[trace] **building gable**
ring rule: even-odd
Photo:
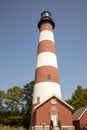
[[[35,110],[39,107],[45,103],[49,100],[53,98],[54,97],[58,100],[64,105],[67,107],[69,107],[67,108],[71,110],[71,111],[75,109],[67,103],[65,101],[54,95],[50,97],[46,100],[45,100],[41,103],[40,103],[34,107],[34,111]]]

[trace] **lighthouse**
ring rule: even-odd
[[[44,127],[48,130],[50,127],[50,122],[53,121],[54,128],[55,127],[57,127],[59,119],[60,121],[61,119],[62,125],[72,126],[72,116],[71,112],[73,108],[64,101],[63,100],[61,95],[61,91],[60,84],[58,68],[56,52],[55,46],[54,33],[55,24],[52,18],[52,14],[48,11],[45,11],[41,13],[41,15],[40,19],[38,23],[39,35],[38,47],[37,54],[37,60],[35,74],[35,82],[33,94],[32,112],[31,115],[31,122],[30,124],[31,128],[36,130],[41,129]],[[67,117],[68,119],[68,121],[64,119]]]
[[[41,14],[41,18],[38,24],[39,32],[40,30],[39,39],[38,47],[37,58],[37,62],[35,76],[35,82],[34,91],[33,104],[36,104],[38,100],[38,98],[40,103],[47,99],[49,96],[56,95],[60,98],[61,98],[60,82],[59,80],[58,69],[56,53],[55,46],[54,35],[53,30],[55,26],[55,24],[53,20],[52,19],[51,13],[46,11]]]

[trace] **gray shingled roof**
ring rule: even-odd
[[[79,119],[81,118],[85,111],[87,111],[87,106],[85,107],[83,107],[75,111],[75,112],[72,116],[73,121],[77,120],[81,120]]]

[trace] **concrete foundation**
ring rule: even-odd
[[[57,127],[55,127],[52,129],[49,128],[51,127],[47,126],[43,126],[39,125],[41,126],[34,126],[29,128],[29,130],[59,130],[61,129]],[[61,130],[75,130],[75,127],[73,126],[62,126]]]

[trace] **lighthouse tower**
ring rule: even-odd
[[[62,100],[61,95],[60,83],[59,79],[58,70],[57,60],[56,53],[54,37],[54,33],[53,33],[55,26],[55,24],[52,18],[52,16],[50,12],[49,11],[46,11],[42,12],[40,20],[38,23],[39,35],[39,39],[37,57],[37,62],[35,74],[35,82],[33,96],[32,110],[31,117],[30,125],[32,129],[36,130],[40,129],[39,130],[43,128],[43,130],[45,125],[46,129],[47,130],[49,130],[51,120],[52,120],[55,127],[56,127],[58,123],[58,119],[62,121],[62,125],[69,126],[67,125],[72,126],[72,118],[71,111],[73,108],[64,101]],[[66,119],[67,118],[69,119]]]
[[[46,11],[41,14],[41,18],[38,24],[38,27],[40,31],[39,41],[38,46],[37,59],[37,63],[35,77],[34,95],[33,100],[33,104],[36,104],[39,99],[39,101],[40,103],[47,99],[48,99],[49,96],[56,95],[60,98],[61,98],[60,82],[59,81],[58,68],[56,54],[55,45],[53,29],[54,29],[55,25],[54,21],[52,19],[51,13],[47,11]]]

